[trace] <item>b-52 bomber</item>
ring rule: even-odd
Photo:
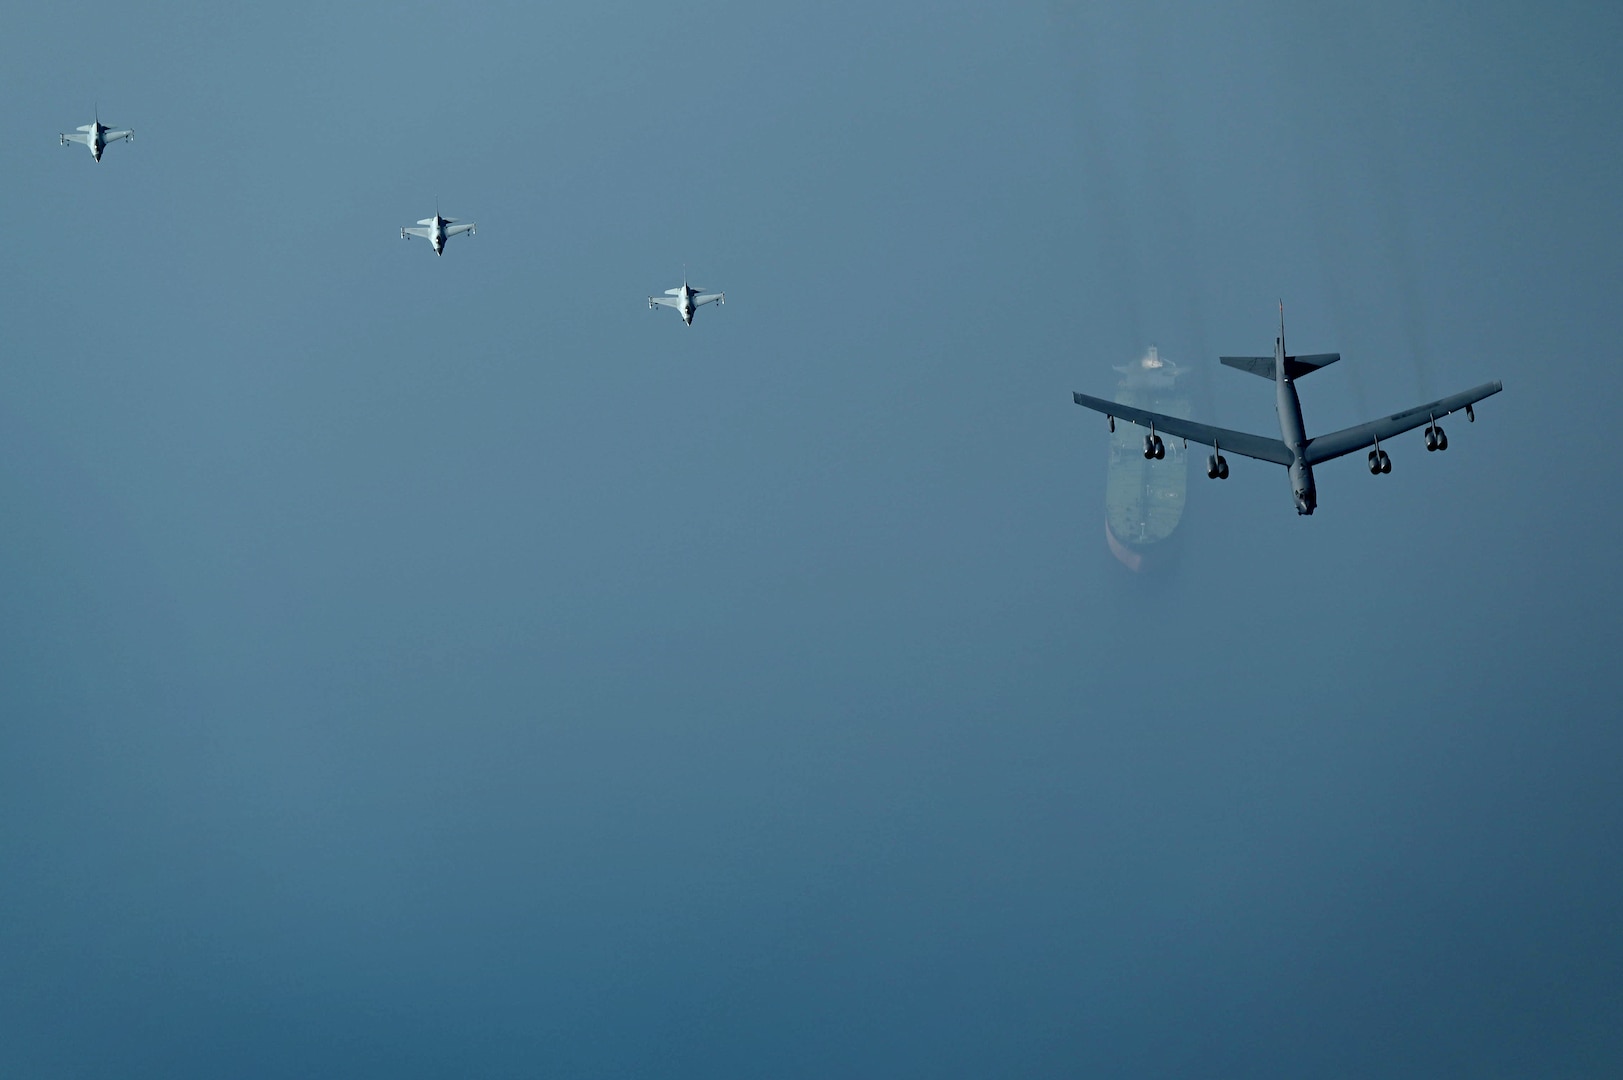
[[[677,310],[687,325],[691,326],[698,307],[711,303],[725,304],[725,293],[707,293],[702,288],[690,286],[685,280],[680,288],[666,290],[664,296],[652,296],[648,298],[650,311],[657,306],[668,306]]]
[[[1312,515],[1317,504],[1313,466],[1368,447],[1368,466],[1373,475],[1391,473],[1391,461],[1380,441],[1424,425],[1426,451],[1447,450],[1449,440],[1437,420],[1463,408],[1469,421],[1475,421],[1472,405],[1503,390],[1498,380],[1355,427],[1312,438],[1306,436],[1295,380],[1341,359],[1339,353],[1292,356],[1285,353],[1283,308],[1281,303],[1279,336],[1272,357],[1220,357],[1221,363],[1274,380],[1281,438],[1277,439],[1214,427],[1073,392],[1075,403],[1107,415],[1113,432],[1116,417],[1150,428],[1144,440],[1144,458],[1157,460],[1165,455],[1162,433],[1213,447],[1206,472],[1210,479],[1227,479],[1229,472],[1224,450],[1287,467],[1298,515]]]
[[[476,223],[457,224],[455,219],[444,218],[436,207],[434,218],[418,220],[417,225],[423,227],[405,227],[401,229],[401,238],[406,239],[417,237],[429,240],[437,257],[442,256],[447,240],[451,237],[465,233],[475,235]]]
[[[81,125],[73,133],[59,133],[60,144],[64,146],[74,143],[87,146],[96,162],[100,162],[106,146],[112,142],[123,140],[133,141],[134,131],[128,129],[116,130],[99,122],[99,109],[97,109],[95,119],[91,125]]]

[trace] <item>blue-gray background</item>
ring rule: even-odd
[[[1612,4],[1382,4],[1315,16],[1294,5],[650,4],[229,6],[28,4],[0,38],[5,235],[0,321],[0,1074],[22,1077],[1602,1075],[1623,1069],[1623,799],[1619,796],[1620,199],[1623,10]],[[1269,351],[1281,296],[1293,350],[1344,354],[1302,388],[1310,428],[1334,428],[1496,377],[1507,384],[1440,456],[1398,439],[1391,477],[1372,481],[1357,456],[1320,469],[1320,513],[1298,520],[1281,471],[1239,460],[1221,488],[1192,473],[1182,561],[1167,575],[1134,580],[1103,551],[1104,422],[1069,402],[1152,344],[1188,368],[1208,419],[1268,432],[1272,394],[1215,355]],[[684,270],[730,298],[688,327],[643,302]],[[95,106],[139,135],[97,164],[55,141]],[[480,224],[440,259],[395,232],[433,209]]]

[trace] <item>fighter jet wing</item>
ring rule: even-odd
[[[446,236],[454,236],[466,233],[473,233],[475,230],[475,223],[453,225],[445,230]]]
[[[104,142],[108,143],[124,139],[133,140],[133,130],[129,129],[122,130],[110,130],[104,133]]]
[[[428,228],[406,227],[401,230],[402,238],[415,237],[430,239],[432,235],[432,230]]]
[[[678,298],[665,296],[649,296],[650,307],[657,305],[665,306],[673,308],[680,308],[680,301]]]
[[[719,302],[724,303],[724,293],[717,293],[715,294],[704,294],[695,297],[693,301],[695,307],[711,303]]]
[[[1074,392],[1072,397],[1076,403],[1099,412],[1144,426],[1153,425],[1157,432],[1195,442],[1260,460],[1286,465],[1291,463],[1291,455],[1283,441],[1198,423],[1190,420],[1157,413]]]
[[[1429,423],[1501,391],[1502,382],[1494,381],[1460,393],[1377,420],[1311,439],[1303,449],[1307,464],[1315,465],[1358,450],[1372,447],[1376,440],[1389,438]]]
[[[75,143],[82,145],[89,145],[91,140],[90,134],[82,132],[77,132],[73,133],[62,133],[60,136],[62,144]]]

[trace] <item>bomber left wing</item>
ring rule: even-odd
[[[1460,409],[1468,409],[1473,404],[1501,391],[1503,383],[1497,380],[1466,391],[1377,420],[1310,439],[1304,447],[1304,458],[1309,465],[1315,465],[1373,445],[1377,439],[1386,439],[1432,422]]]
[[[1190,420],[1144,410],[1079,393],[1072,392],[1075,403],[1102,413],[1147,427],[1153,425],[1155,431],[1256,459],[1289,466],[1293,460],[1283,441],[1198,423]]]

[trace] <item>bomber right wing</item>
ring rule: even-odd
[[[1433,422],[1455,411],[1466,408],[1502,390],[1502,382],[1497,380],[1445,398],[1354,427],[1310,439],[1303,450],[1308,465],[1315,465],[1373,445],[1376,440],[1385,439]]]
[[[1198,423],[1190,420],[1144,410],[1079,393],[1072,392],[1075,403],[1102,413],[1144,426],[1153,425],[1156,431],[1260,460],[1289,466],[1293,458],[1283,441]]]

